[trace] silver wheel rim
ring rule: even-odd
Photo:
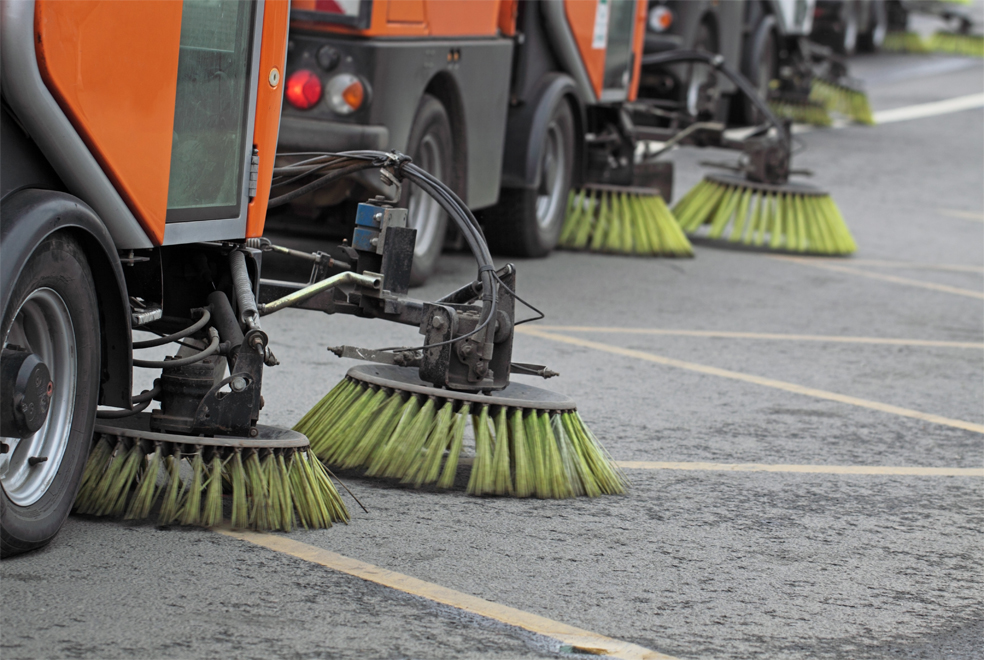
[[[567,166],[567,156],[565,152],[561,130],[555,120],[548,127],[541,167],[540,185],[537,192],[536,205],[536,220],[539,227],[544,230],[549,229],[555,220],[558,208],[563,204],[562,178]]]
[[[47,418],[43,426],[29,438],[2,438],[9,450],[0,456],[0,482],[8,498],[16,505],[28,506],[38,501],[47,491],[56,476],[68,445],[74,413],[74,405],[78,373],[77,352],[74,327],[70,313],[64,299],[54,290],[46,288],[35,289],[21,305],[3,345],[17,345],[36,354],[48,367],[54,386]],[[47,457],[45,461],[31,466],[28,460],[32,457]]]
[[[437,234],[444,211],[435,200],[417,187],[413,187],[410,192],[408,207],[408,225],[417,230],[414,254],[415,258],[428,254],[433,248],[435,241],[443,241],[444,237]],[[436,137],[428,132],[422,139],[414,159],[419,166],[440,180],[445,181],[444,164],[440,146]]]

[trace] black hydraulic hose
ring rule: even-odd
[[[219,347],[219,333],[210,327],[211,340],[208,347],[202,351],[193,355],[181,358],[170,360],[159,361],[134,359],[132,364],[136,367],[149,368],[170,368],[186,366],[196,363],[216,353]]]
[[[781,122],[747,79],[726,64],[725,64],[723,56],[695,50],[674,50],[666,52],[644,55],[642,59],[642,65],[661,65],[696,61],[703,62],[725,74],[754,104],[780,133],[789,148],[790,136]]]
[[[102,419],[118,419],[127,417],[138,414],[147,408],[152,403],[149,399],[130,410],[123,409],[119,410],[97,410],[96,417]],[[134,401],[136,401],[136,397],[134,397]]]
[[[228,297],[221,291],[213,291],[207,298],[214,320],[213,325],[218,332],[221,341],[228,343],[233,352],[244,342],[244,334],[236,318]]]
[[[327,185],[331,182],[362,170],[376,168],[371,162],[366,162],[353,165],[333,171],[308,184],[287,193],[271,199],[268,204],[268,208],[274,208],[283,205],[308,193]]]
[[[202,317],[190,326],[182,330],[172,334],[144,341],[133,342],[133,349],[141,349],[159,346],[176,341],[194,334],[207,325],[210,319],[210,314],[208,309],[204,309]]]

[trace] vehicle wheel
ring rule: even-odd
[[[708,108],[708,89],[715,84],[715,75],[709,66],[702,64],[688,64],[685,104],[687,112],[692,116],[697,117],[702,113],[709,110],[710,114],[714,114],[713,108]],[[712,54],[719,52],[715,35],[709,24],[705,22],[700,22],[692,49]]]
[[[775,34],[771,28],[771,20],[769,26],[762,30],[753,46],[750,59],[746,65],[746,74],[750,81],[757,90],[763,100],[768,100],[771,82],[776,78],[778,58]],[[765,121],[763,114],[753,102],[746,97],[745,101],[746,118],[748,123],[754,125]]]
[[[542,257],[550,253],[557,244],[564,221],[574,170],[574,120],[570,106],[565,99],[560,99],[553,109],[544,134],[541,159],[539,165],[539,186],[534,189],[501,189],[499,203],[481,214],[489,247],[495,253],[511,256],[528,257]]]
[[[440,101],[431,95],[424,94],[414,119],[408,142],[408,152],[414,163],[446,184],[451,180],[454,148],[450,122],[446,111]],[[417,229],[417,233],[410,282],[414,286],[422,285],[433,271],[442,251],[447,225],[447,215],[435,200],[426,193],[411,184],[406,184],[402,203],[408,208],[408,225]]]
[[[888,16],[885,4],[882,0],[872,0],[869,4],[869,15],[868,30],[858,36],[857,50],[861,52],[877,52],[881,47],[888,30]]]
[[[56,535],[69,513],[89,451],[97,404],[100,369],[100,341],[97,300],[93,280],[85,255],[77,242],[66,233],[55,233],[40,244],[23,269],[2,317],[3,387],[4,424],[0,462],[0,556],[6,557],[45,545]],[[33,385],[36,389],[22,400],[37,402],[37,410],[25,407],[25,414],[10,416],[14,398]],[[35,366],[25,388],[21,364],[37,364],[38,359],[46,368],[50,378]],[[44,414],[44,395],[36,396],[47,384],[49,395],[46,418]],[[18,370],[23,380],[17,381]]]
[[[857,49],[859,33],[858,4],[853,1],[846,1],[841,4],[841,15],[840,20],[841,30],[838,38],[835,44],[835,48],[839,53],[847,55],[853,55]]]

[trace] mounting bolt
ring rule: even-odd
[[[249,434],[250,437],[257,437],[259,432],[257,428],[254,427],[250,429]]]
[[[467,343],[462,346],[460,353],[463,357],[467,357],[471,355],[474,351],[474,347],[471,343]]]
[[[238,376],[233,378],[230,382],[230,386],[233,392],[241,392],[245,390],[248,384],[246,379],[242,376]]]
[[[445,319],[439,315],[435,315],[431,322],[432,327],[440,331],[445,325]]]

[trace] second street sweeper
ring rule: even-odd
[[[287,39],[288,3],[223,1],[166,3],[3,1],[2,11],[2,190],[0,194],[0,282],[3,350],[0,365],[0,549],[4,557],[42,546],[55,536],[73,505],[82,513],[143,518],[156,514],[162,523],[262,528],[325,527],[350,517],[317,453],[336,463],[366,464],[372,472],[418,483],[454,483],[465,420],[474,415],[476,451],[471,492],[558,497],[622,492],[625,482],[567,397],[511,381],[515,375],[554,376],[546,367],[512,361],[517,283],[515,266],[495,267],[475,218],[452,190],[398,153],[364,152],[319,155],[274,168]],[[324,183],[362,170],[379,170],[391,188],[409,180],[434,199],[455,224],[478,262],[476,279],[435,302],[407,296],[416,231],[393,199],[373,198],[358,207],[351,243],[330,254],[302,255],[314,267],[309,283],[271,282],[262,277],[263,254],[277,249],[262,237],[267,206],[292,194],[283,184],[303,174]],[[372,349],[340,346],[335,353],[367,360],[299,426],[312,434],[259,424],[264,370],[279,364],[261,319],[288,306],[381,319],[419,328],[421,346]],[[133,394],[133,367],[158,372],[153,389]],[[165,360],[136,359],[133,352],[167,344],[175,349]],[[134,342],[135,328],[158,337]],[[353,453],[342,448],[360,441]]]

